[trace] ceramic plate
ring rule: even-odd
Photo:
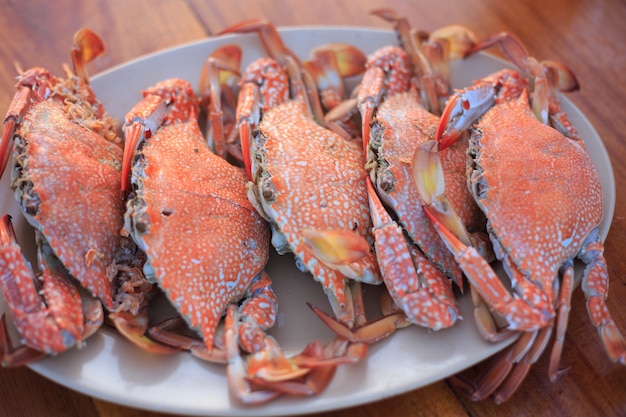
[[[131,345],[106,327],[88,340],[85,348],[72,350],[56,357],[45,359],[30,366],[35,371],[67,387],[104,400],[150,410],[190,415],[249,416],[290,415],[325,411],[367,403],[415,389],[442,379],[474,364],[502,349],[505,344],[490,344],[481,339],[474,326],[470,299],[466,296],[460,301],[464,319],[453,328],[434,333],[415,327],[403,329],[390,338],[371,347],[366,359],[359,364],[342,366],[325,393],[313,398],[285,398],[260,407],[244,407],[228,394],[224,366],[204,363],[184,353],[162,356],[147,354]],[[244,50],[244,65],[265,54],[254,35],[235,35],[188,44],[144,57],[114,68],[93,78],[93,88],[110,113],[122,120],[124,115],[140,97],[140,90],[168,77],[180,77],[196,84],[203,61],[216,48],[227,43],[238,43]],[[273,255],[269,265],[269,273],[273,276],[280,303],[280,314],[277,327],[271,331],[289,355],[298,352],[312,339],[331,340],[332,335],[305,305],[307,301],[330,311],[319,285],[295,268],[292,257]],[[356,28],[315,27],[282,29],[286,45],[305,59],[314,46],[332,42],[349,42],[369,53],[382,46],[395,43],[397,39],[392,31]],[[609,159],[601,140],[586,118],[566,99],[563,105],[587,144],[588,149],[600,173],[604,189],[605,211],[601,229],[602,238],[606,237],[612,217],[615,199],[614,179]],[[455,87],[467,86],[473,80],[503,67],[505,63],[487,55],[481,54],[453,65],[452,79]],[[32,240],[32,233],[23,220],[8,188],[8,175],[4,176],[0,190],[2,212],[12,213],[21,242]],[[369,293],[371,303],[375,305],[375,297]],[[32,256],[33,248],[28,246],[27,253]]]

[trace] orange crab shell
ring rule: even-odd
[[[302,234],[303,229],[326,230],[355,230],[369,241],[373,241],[371,233],[371,221],[365,183],[366,174],[362,149],[360,143],[347,141],[337,134],[319,126],[308,116],[301,100],[292,100],[275,107],[266,113],[259,125],[258,152],[263,163],[253,168],[257,196],[263,208],[298,259],[324,287],[325,292],[341,305],[344,304],[346,279],[342,274],[319,261],[313,254],[311,249],[304,241]],[[367,270],[362,278],[364,282],[380,283],[379,272]],[[370,264],[376,265],[372,252]]]
[[[539,122],[531,111],[525,94],[517,100],[496,105],[480,119],[471,140],[471,146],[477,154],[475,161],[477,169],[470,180],[479,205],[488,217],[490,232],[495,235],[500,246],[524,274],[541,283],[542,288],[546,291],[548,300],[552,299],[552,283],[562,265],[579,253],[586,239],[599,224],[602,217],[602,186],[597,172],[582,143],[568,139],[555,130]]]
[[[160,128],[145,144],[138,163],[133,168],[133,175],[139,183],[136,199],[128,204],[134,205],[132,213],[126,215],[134,218],[137,242],[146,252],[151,272],[170,300],[193,328],[199,330],[208,349],[213,349],[214,333],[228,303],[236,301],[243,297],[253,278],[263,270],[269,255],[269,230],[267,224],[256,212],[246,197],[245,185],[247,181],[245,173],[211,152],[203,140],[199,127],[195,121],[186,123],[178,123]]]
[[[119,231],[123,224],[124,204],[119,195],[120,173],[122,150],[119,145],[111,142],[91,131],[70,121],[60,102],[47,100],[32,106],[24,118],[17,132],[15,148],[19,155],[12,185],[21,199],[21,204],[30,223],[42,233],[60,261],[79,282],[101,300],[107,308],[112,308],[112,276],[106,273],[107,267],[114,263],[114,254],[119,245]]]

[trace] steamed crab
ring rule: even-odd
[[[526,79],[515,70],[503,70],[452,96],[446,106],[437,133],[440,149],[445,148],[469,128],[471,132],[468,166],[468,185],[477,203],[488,218],[487,228],[497,256],[511,281],[513,295],[509,292],[485,260],[461,237],[444,227],[446,212],[432,206],[427,208],[438,230],[473,286],[496,316],[505,317],[509,331],[524,332],[517,342],[496,359],[474,385],[458,377],[452,379],[464,392],[476,399],[484,398],[495,392],[496,401],[505,401],[520,384],[529,368],[543,351],[554,328],[556,336],[549,367],[550,378],[555,379],[559,374],[558,366],[566,328],[571,294],[574,288],[574,258],[586,263],[581,285],[587,299],[587,309],[611,359],[622,363],[626,363],[626,343],[606,308],[608,275],[598,228],[602,215],[602,187],[596,170],[584,146],[560,106],[555,90],[556,86],[569,91],[578,87],[575,77],[564,65],[552,62],[540,63],[528,55],[520,41],[511,34],[503,33],[480,42],[477,49],[499,44],[524,73],[535,77],[534,88],[530,94]],[[434,182],[444,181],[440,176]]]
[[[341,241],[347,232],[357,232],[366,242],[372,242],[371,227],[365,183],[364,159],[359,145],[320,125],[320,116],[316,117],[318,94],[314,83],[295,55],[285,47],[274,27],[262,21],[240,23],[227,31],[261,31],[262,39],[273,58],[262,58],[252,63],[242,77],[238,108],[238,117],[242,147],[249,150],[248,162],[251,181],[248,187],[250,199],[258,210],[272,225],[272,243],[279,253],[293,252],[300,269],[310,272],[322,285],[336,316],[350,326],[355,322],[347,285],[348,279],[374,284],[381,282],[374,254],[367,243],[353,253],[324,251],[322,241]],[[309,180],[323,173],[323,179],[312,184]]]
[[[266,223],[249,203],[245,189],[247,179],[243,170],[230,164],[210,151],[197,123],[198,100],[189,82],[169,78],[144,91],[144,99],[127,114],[125,129],[127,140],[123,171],[125,176],[132,167],[132,192],[125,217],[125,229],[147,254],[146,275],[156,282],[191,328],[201,335],[203,344],[187,344],[193,353],[204,359],[228,363],[229,380],[239,398],[246,402],[261,402],[270,400],[280,393],[273,391],[255,391],[245,382],[246,378],[282,380],[303,375],[309,371],[283,362],[287,369],[274,368],[281,354],[275,341],[263,332],[274,324],[277,311],[277,300],[271,288],[271,279],[263,271],[269,255],[269,230]],[[255,374],[249,374],[253,366],[246,367],[239,356],[239,345],[255,356]],[[218,324],[226,313],[226,328],[223,336],[218,336]],[[176,345],[182,338],[159,338]]]
[[[7,114],[1,148],[2,171],[9,160],[9,144],[13,138],[12,188],[25,217],[34,228],[39,249],[40,277],[35,278],[26,261],[19,253],[8,218],[2,219],[2,278],[0,282],[9,310],[26,347],[11,354],[6,332],[1,332],[5,364],[16,365],[35,359],[42,353],[57,354],[81,342],[99,327],[103,319],[102,304],[108,310],[116,307],[114,296],[115,279],[121,268],[132,274],[129,268],[117,264],[126,249],[119,232],[123,222],[124,205],[119,196],[120,170],[122,155],[121,139],[116,135],[116,122],[110,118],[90,87],[85,64],[102,53],[105,48],[100,38],[91,31],[84,29],[76,33],[72,53],[75,74],[66,66],[66,79],[55,77],[43,68],[32,68],[19,75],[16,94]]]
[[[424,44],[413,38],[407,22],[388,9],[374,12],[394,22],[404,48],[393,46],[383,47],[369,56],[364,76],[359,88],[357,102],[362,118],[362,135],[371,182],[368,179],[368,192],[378,260],[385,283],[395,304],[406,316],[409,322],[435,330],[452,326],[460,315],[448,276],[461,283],[460,269],[445,247],[421,206],[414,203],[419,200],[418,191],[414,183],[411,162],[416,149],[434,136],[439,118],[426,107],[437,107],[443,84],[448,86],[444,73],[436,71],[434,67],[443,68],[448,59],[457,57],[473,45],[471,32],[461,27],[445,28],[433,33]],[[465,148],[461,143],[447,151],[444,170],[453,192],[453,202],[459,209],[465,224],[477,227],[481,222],[480,213],[464,186]],[[388,321],[373,322],[371,330],[358,329],[353,336],[346,334],[343,328],[336,326],[332,327],[345,336],[361,340],[364,335],[376,338],[382,337],[390,330]],[[424,51],[443,44],[447,53],[442,52],[438,58],[431,57],[432,63],[424,55]],[[406,322],[396,317],[395,325],[404,326]],[[433,95],[424,91],[439,92]]]

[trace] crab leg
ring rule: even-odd
[[[268,388],[292,395],[305,396],[310,396],[318,394],[327,388],[333,377],[338,365],[358,362],[364,358],[368,349],[367,344],[359,341],[343,337],[340,333],[334,340],[323,347],[318,341],[310,342],[300,354],[290,359],[291,362],[303,368],[310,368],[309,372],[299,380],[278,381],[274,382],[265,380],[254,379],[254,382]],[[355,321],[354,325],[357,328],[365,325],[367,320],[365,316],[364,307],[362,296],[361,283],[357,281],[352,281],[347,289],[350,293],[354,309]],[[340,323],[313,306],[309,305],[316,313],[325,317],[333,323],[329,326],[347,326],[343,323]]]
[[[334,108],[344,100],[345,94],[345,86],[343,82],[343,78],[359,75],[364,72],[365,68],[366,57],[360,50],[349,44],[338,43],[321,46],[316,48],[311,51],[311,58],[303,63],[304,67],[311,75],[315,80],[317,86],[320,91],[320,95],[323,106],[328,111]]]
[[[490,266],[480,254],[473,247],[465,245],[438,220],[432,209],[426,206],[425,210],[432,219],[433,224],[463,270],[470,282],[496,313],[506,318],[509,323],[511,329],[525,331],[538,329],[548,325],[552,317],[544,311],[533,307],[521,299],[512,297]]]
[[[378,9],[371,12],[375,15],[393,24],[400,40],[400,44],[407,53],[420,90],[422,101],[431,113],[437,115],[441,114],[441,104],[450,95],[449,70],[450,60],[465,57],[474,49],[476,42],[476,35],[466,27],[458,25],[450,25],[441,28],[429,35],[412,29],[407,20],[391,9]]]
[[[581,285],[586,298],[587,309],[592,323],[597,329],[602,341],[609,356],[613,361],[626,364],[626,342],[611,316],[605,303],[608,293],[608,275],[606,263],[603,254],[603,247],[602,243],[596,240],[593,240],[584,247],[581,257],[587,264]],[[592,239],[597,239],[597,232],[592,234]]]
[[[101,55],[105,52],[105,45],[101,38],[91,30],[82,28],[75,33],[71,53],[74,70],[77,76],[87,82],[89,82],[89,79],[85,64],[91,61]]]
[[[311,396],[323,391],[330,382],[338,365],[345,363],[354,363],[363,357],[367,348],[359,345],[351,349],[344,340],[337,339],[326,346],[316,342],[309,343],[300,354],[288,359],[284,357],[276,341],[248,324],[253,322],[243,318],[246,314],[257,313],[256,309],[248,304],[239,308],[236,321],[229,319],[227,314],[225,343],[229,365],[228,370],[232,385],[237,387],[243,401],[247,403],[255,403],[269,401],[281,393],[300,396]],[[237,347],[235,351],[235,339],[247,350],[254,353],[248,357],[246,365],[241,358]],[[263,293],[249,299],[253,304],[266,302]],[[268,277],[262,277],[253,293],[268,285]],[[250,338],[258,340],[253,346],[244,347],[249,343],[245,341],[251,333],[261,337]],[[250,383],[245,381],[250,381],[267,390],[258,390],[252,391]],[[263,322],[263,318],[257,317],[258,323]],[[233,327],[238,327],[236,338]],[[272,291],[270,299],[275,297]],[[231,314],[232,308],[226,313]]]
[[[309,112],[318,124],[324,125],[324,114],[321,102],[313,76],[306,70],[296,54],[287,48],[276,28],[272,23],[262,19],[252,19],[232,26],[224,30],[219,34],[232,33],[257,33],[263,45],[270,57],[274,58],[284,68],[291,68],[291,70],[296,70],[298,74],[291,79],[291,93],[292,97],[302,97],[305,102]]]
[[[231,127],[235,122],[232,114],[236,107],[236,95],[233,91],[240,76],[238,69],[240,67],[242,52],[240,47],[236,45],[226,45],[213,52],[209,58],[205,61],[199,82],[202,99],[200,105],[208,109],[207,128],[207,141],[210,148],[219,156],[225,159],[229,153],[240,160],[244,159],[235,145],[229,141],[230,131],[237,131]],[[231,117],[227,118],[228,113]]]
[[[412,76],[409,66],[407,64],[406,52],[399,47],[389,46],[390,47],[382,48],[369,57],[366,70],[361,81],[358,96],[358,106],[362,119],[362,136],[364,147],[364,151],[367,152],[370,135],[371,124],[374,117],[374,112],[381,102],[384,95],[390,96],[402,92],[409,90]]]
[[[268,402],[276,398],[282,394],[278,391],[274,390],[266,390],[254,391],[247,379],[247,367],[245,362],[241,356],[239,349],[236,306],[231,304],[227,309],[226,320],[225,346],[228,358],[227,375],[228,383],[231,391],[236,395],[238,399],[247,404],[259,404]]]
[[[103,317],[102,306],[99,302],[86,304],[88,316],[86,327],[81,295],[75,286],[68,281],[59,264],[51,256],[40,252],[41,267],[43,271],[41,276],[42,286],[41,292],[46,301],[41,298],[32,270],[17,244],[9,215],[3,215],[0,227],[0,242],[2,246],[0,253],[0,265],[3,272],[0,276],[0,286],[16,326],[23,340],[25,346],[12,353],[7,332],[2,332],[0,352],[4,352],[3,362],[9,366],[18,366],[39,358],[42,354],[58,354],[77,344],[90,335],[101,325]]]

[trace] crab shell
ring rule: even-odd
[[[443,242],[420,204],[415,204],[421,200],[414,184],[411,163],[416,149],[427,141],[433,139],[440,119],[425,109],[416,94],[409,92],[402,92],[387,97],[377,109],[370,139],[368,157],[368,167],[372,167],[371,174],[379,196],[396,215],[399,223],[413,241],[437,267],[447,275],[461,282],[460,268]],[[465,225],[471,230],[477,229],[482,225],[483,217],[467,187],[466,170],[466,159],[467,139],[462,139],[440,153],[446,186],[446,194]]]
[[[334,308],[345,305],[346,276],[318,260],[304,240],[302,232],[306,229],[323,230],[354,230],[369,242],[373,242],[365,180],[364,158],[361,145],[354,141],[347,141],[337,134],[318,125],[308,115],[301,100],[292,100],[277,106],[265,113],[258,127],[259,133],[252,143],[253,152],[256,156],[252,165],[253,181],[249,188],[249,198],[260,205],[259,210],[271,221],[273,229],[272,243],[279,253],[293,252],[298,266],[302,271],[309,271],[322,285]],[[358,279],[364,282],[379,284],[381,280],[376,268],[366,268]],[[374,254],[370,253],[370,265],[376,265]]]
[[[227,305],[242,298],[253,280],[263,269],[269,257],[269,228],[247,199],[245,186],[247,179],[244,171],[231,165],[210,151],[195,120],[163,126],[148,139],[139,153],[137,162],[132,169],[133,182],[136,186],[135,198],[129,200],[125,226],[141,249],[146,252],[147,260],[144,269],[148,278],[156,281],[191,327],[199,331],[207,347],[213,349],[214,334]]]
[[[124,204],[119,195],[122,149],[119,145],[92,131],[112,122],[97,117],[104,112],[97,102],[93,102],[93,93],[83,81],[73,76],[66,81],[59,80],[58,90],[64,95],[70,95],[79,106],[65,105],[58,99],[47,99],[31,105],[17,129],[14,145],[15,163],[12,174],[12,188],[27,220],[40,234],[70,274],[109,308],[113,306],[112,283],[114,273],[107,273],[107,267],[113,264],[115,252],[120,245],[119,231],[123,224]]]
[[[600,223],[602,216],[602,186],[597,172],[581,141],[569,140],[552,128],[539,122],[533,114],[528,103],[527,95],[523,94],[518,100],[502,103],[491,108],[480,120],[474,129],[470,142],[470,152],[475,156],[469,181],[471,189],[480,207],[488,218],[488,229],[499,259],[506,255],[524,275],[541,286],[546,293],[548,300],[552,300],[553,283],[561,267],[580,252],[588,238]]]

